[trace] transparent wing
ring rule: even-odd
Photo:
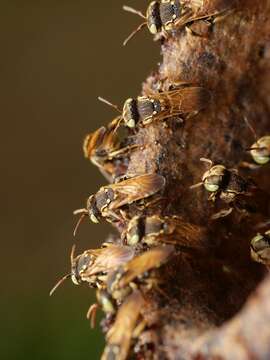
[[[174,247],[170,245],[164,246],[158,246],[136,257],[132,260],[127,263],[124,267],[124,274],[119,282],[118,287],[124,287],[137,277],[148,271],[152,269],[160,266],[166,262],[172,254],[174,250]]]

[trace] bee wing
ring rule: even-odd
[[[160,239],[161,242],[173,244],[183,246],[183,247],[201,249],[207,248],[208,240],[208,230],[204,227],[189,223],[184,221],[180,218],[175,218],[171,220],[171,221],[174,226],[174,230],[172,234],[167,235],[163,235]]]
[[[130,247],[126,246],[122,246],[111,244],[108,247],[91,251],[96,258],[92,266],[84,272],[85,276],[91,276],[98,273],[102,272],[106,273],[110,272],[121,265],[131,260],[134,256],[134,249]]]
[[[160,93],[156,99],[163,100],[165,104],[170,105],[165,108],[160,115],[164,118],[171,116],[175,116],[187,113],[197,112],[201,110],[206,107],[209,103],[211,99],[211,93],[203,87],[187,87],[185,88],[179,89],[161,93]]]
[[[105,349],[101,359],[106,360],[113,358],[119,360],[124,360],[127,358],[129,350],[133,332],[135,328],[142,308],[144,304],[144,300],[141,294],[137,289],[130,295],[129,295],[119,309],[114,323],[107,335],[107,340],[108,344]],[[116,357],[109,357],[113,355]]]
[[[113,191],[117,192],[117,197],[113,203],[113,208],[117,208],[122,206],[126,204],[129,204],[133,202],[150,196],[161,190],[165,184],[165,179],[163,176],[156,174],[147,174],[125,180],[118,183],[110,185],[110,187]]]
[[[96,132],[89,133],[85,138],[83,144],[83,148],[84,156],[87,158],[91,159],[92,156],[95,151],[101,144],[105,134],[107,130],[106,131],[106,127],[103,126],[95,131]]]
[[[127,263],[124,267],[124,273],[119,283],[118,287],[124,287],[137,277],[150,270],[159,267],[167,261],[172,254],[174,250],[174,246],[168,245],[164,246],[158,246],[136,257]]]
[[[113,120],[109,123],[107,127],[106,136],[104,136],[102,147],[103,148],[109,152],[111,152],[117,150],[120,144],[119,143],[119,139],[117,135],[117,130],[120,125],[121,119],[121,117],[119,116]]]

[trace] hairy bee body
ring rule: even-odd
[[[86,209],[84,209],[77,211],[88,215],[93,222],[98,223],[103,217],[110,221],[119,220],[119,216],[114,211],[124,206],[153,195],[162,190],[165,184],[165,179],[163,176],[156,174],[147,174],[125,180],[115,184],[104,186],[94,195],[90,196],[88,200]]]
[[[105,244],[105,247],[98,249],[94,249],[83,251],[85,252],[73,259],[72,264],[71,277],[73,282],[77,285],[82,283],[86,283],[93,287],[104,284],[107,274],[111,272],[117,268],[124,263],[125,263],[132,259],[134,255],[134,250],[127,246],[123,246],[111,244]]]
[[[212,161],[208,159],[202,158],[199,160],[206,162],[210,164],[210,169],[205,172],[202,177],[202,182],[201,182],[190,187],[195,188],[203,185],[206,190],[210,193],[209,200],[215,201],[217,197],[226,203],[234,206],[227,209],[228,210],[223,210],[216,214],[212,216],[212,219],[217,219],[229,215],[236,206],[236,200],[241,196],[246,196],[250,195],[249,190],[256,188],[252,183],[241,177],[235,169],[228,169],[222,165],[213,165]]]
[[[145,15],[141,12],[125,5],[123,9],[127,11],[138,15],[145,20],[137,29],[130,34],[128,38],[124,42],[125,46],[132,37],[146,25],[151,34],[158,35],[166,37],[174,31],[197,21],[202,20],[214,23],[216,17],[220,16],[228,10],[228,9],[214,11],[214,12],[206,14],[199,10],[203,4],[203,0],[192,0],[187,4],[186,2],[178,0],[159,0],[150,2]]]
[[[251,256],[254,261],[265,264],[266,266],[270,266],[270,229],[263,234],[257,234],[251,241]]]
[[[206,107],[209,103],[211,97],[209,91],[201,87],[186,87],[186,88],[157,93],[157,94],[150,97],[145,96],[126,100],[123,109],[123,119],[126,126],[133,128],[138,124],[144,125],[148,124],[154,120],[163,120],[169,117],[182,115],[191,113],[195,113]]]
[[[237,196],[246,194],[248,189],[248,182],[243,178],[233,169],[228,169],[222,165],[211,165],[210,169],[205,172],[202,177],[202,182],[197,185],[203,185],[207,191],[211,193],[210,198],[211,200],[215,200],[217,195],[221,199],[228,204],[234,201]]]
[[[144,243],[149,246],[153,246],[161,243],[179,245],[182,249],[197,248],[202,248],[206,246],[207,233],[206,229],[196,225],[188,223],[178,216],[164,217],[154,215],[152,216],[136,216],[129,222],[126,234],[126,240],[127,244],[133,246],[139,243]]]

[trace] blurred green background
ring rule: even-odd
[[[122,1],[76,1],[2,0],[0,15],[1,58],[0,106],[2,127],[1,134],[1,255],[2,278],[1,295],[1,359],[98,359],[103,349],[103,337],[98,325],[95,331],[91,331],[85,316],[88,307],[94,300],[94,291],[86,287],[76,287],[69,280],[49,299],[48,292],[59,277],[70,270],[69,253],[74,240],[72,236],[75,219],[72,214],[73,210],[84,205],[87,196],[98,189],[105,181],[95,168],[83,158],[81,148],[84,135],[112,119],[115,114],[112,109],[97,101],[97,96],[101,95],[120,105],[128,97],[139,93],[142,81],[159,61],[159,48],[145,29],[124,49],[121,44],[124,38],[141,22],[140,18],[122,11]],[[78,240],[78,252],[98,245],[105,240],[110,227],[85,223],[80,229]],[[126,4],[144,10],[149,2],[129,0]]]

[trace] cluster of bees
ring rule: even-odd
[[[147,215],[138,209],[143,209],[160,197],[166,186],[166,178],[161,174],[153,173],[127,178],[126,174],[130,153],[139,150],[139,145],[129,140],[135,136],[127,136],[124,140],[120,140],[119,129],[124,128],[128,133],[136,133],[140,127],[145,127],[155,121],[164,121],[170,117],[180,116],[185,120],[189,119],[207,106],[212,98],[210,92],[203,87],[185,84],[178,88],[126,100],[122,110],[110,103],[120,114],[107,125],[86,136],[83,147],[85,157],[98,167],[104,176],[109,180],[110,184],[102,187],[87,199],[86,207],[75,211],[80,217],[74,232],[75,235],[82,220],[87,217],[94,223],[106,220],[120,230],[121,236],[119,240],[105,243],[98,249],[85,250],[82,254],[75,256],[75,245],[71,252],[71,273],[65,276],[56,284],[51,293],[67,278],[71,278],[75,285],[85,283],[96,290],[97,304],[90,306],[87,316],[94,327],[96,312],[99,306],[104,312],[111,325],[107,333],[107,345],[102,356],[103,360],[114,359],[123,360],[127,358],[132,341],[137,338],[146,326],[142,313],[148,292],[157,290],[161,291],[155,272],[172,258],[178,250],[183,251],[188,250],[192,243],[192,248],[203,248],[207,234],[204,227],[187,223],[177,216],[170,216]],[[211,26],[224,11],[207,14],[202,14],[198,11],[203,1],[190,1],[187,6],[180,1],[159,0],[151,2],[145,15],[129,7],[123,9],[140,15],[145,21],[128,38],[124,44],[142,27],[147,26],[150,32],[165,39],[174,35],[174,31],[182,30],[198,21],[202,21]],[[210,168],[203,174],[200,182],[190,188],[202,186],[210,193],[209,201],[220,200],[229,206],[213,216],[215,220],[228,215],[234,210],[240,211],[238,199],[242,196],[248,196],[252,185],[234,169],[229,169],[223,164],[214,164],[211,160],[201,158]],[[270,229],[263,234],[258,234],[251,240],[251,253],[254,260],[270,266]],[[257,166],[266,165],[270,160],[270,135],[257,139],[248,150]],[[130,218],[128,214],[129,207],[137,204],[137,214]],[[255,165],[249,164],[252,169]]]

